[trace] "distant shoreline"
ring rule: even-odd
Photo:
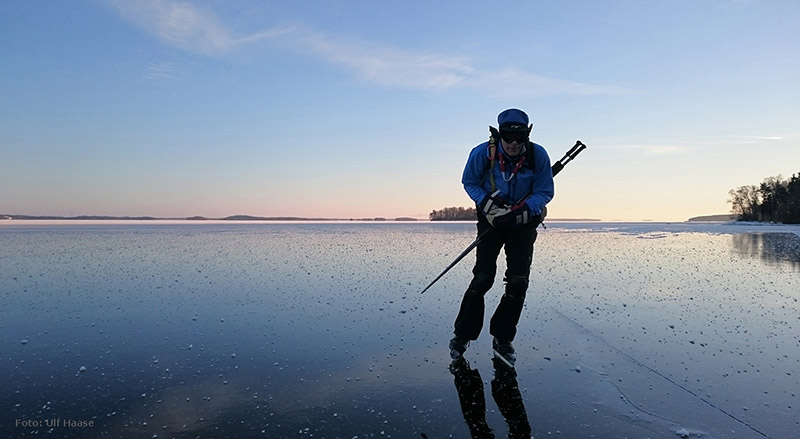
[[[733,215],[729,214],[719,214],[715,215],[709,215],[693,217],[686,220],[689,222],[719,222],[736,221],[736,219]]]
[[[344,222],[348,221],[361,222],[373,222],[393,221],[397,222],[418,221],[441,222],[446,220],[432,220],[408,217],[386,218],[382,217],[362,218],[317,218],[295,217],[265,217],[246,215],[236,215],[219,218],[212,218],[200,216],[167,218],[144,216],[110,216],[88,215],[72,216],[36,215],[8,215],[0,214],[0,220],[29,220],[66,221],[196,221],[200,222],[207,221],[277,221],[284,222],[288,221],[309,222],[319,221],[320,222],[331,221]],[[546,221],[551,222],[601,222],[601,219],[589,218],[553,218]],[[467,220],[447,220],[445,222],[454,221],[472,222],[476,220],[471,219]]]
[[[205,222],[234,221],[239,222],[244,221],[291,222],[373,222],[471,222],[475,219],[453,220],[433,220],[408,217],[387,218],[383,217],[347,218],[316,218],[285,216],[266,217],[247,215],[235,215],[217,218],[200,216],[180,217],[122,216],[89,215],[69,216],[47,215],[18,215],[0,214],[0,221],[12,221],[16,220],[35,221],[146,221],[176,221]],[[689,222],[721,222],[736,221],[733,216],[726,214],[693,217],[684,221]],[[595,218],[548,218],[545,222],[604,222],[604,220]],[[660,222],[662,221],[642,220],[642,222]]]
[[[91,215],[69,216],[62,216],[44,215],[40,216],[28,215],[6,215],[0,214],[0,220],[37,220],[58,221],[62,220],[67,221],[196,221],[200,222],[207,221],[316,221],[357,221],[361,222],[368,221],[373,221],[377,222],[386,221],[421,221],[417,219],[409,217],[387,218],[380,217],[366,218],[316,218],[294,217],[262,217],[246,215],[236,215],[219,218],[212,218],[199,216],[166,218],[145,216],[95,216]]]

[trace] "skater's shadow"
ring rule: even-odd
[[[471,369],[467,360],[462,357],[450,365],[463,414],[473,439],[495,439],[494,433],[486,421],[486,405],[483,382],[477,369]],[[531,438],[531,429],[518,385],[515,370],[506,366],[499,359],[493,358],[494,372],[494,377],[491,383],[491,391],[493,398],[505,420],[508,426],[510,439],[522,438],[527,439]]]

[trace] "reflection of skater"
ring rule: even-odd
[[[455,385],[464,417],[471,433],[472,439],[479,439],[494,438],[494,434],[488,425],[485,418],[486,410],[483,383],[479,371],[471,369],[467,361],[463,356],[458,359],[453,361],[450,366],[450,370],[455,378]]]
[[[494,434],[486,420],[486,406],[483,383],[479,371],[471,369],[466,359],[462,356],[451,363],[450,370],[454,377],[455,385],[464,417],[473,439],[494,439]],[[494,370],[494,378],[491,382],[492,396],[508,426],[510,439],[531,439],[531,429],[519,389],[515,370],[508,367],[497,358],[493,358]]]

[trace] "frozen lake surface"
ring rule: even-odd
[[[163,438],[468,438],[472,429],[477,437],[513,437],[528,424],[534,437],[591,438],[800,438],[800,227],[759,225],[631,223],[553,223],[539,233],[526,306],[515,345],[519,354],[516,375],[491,362],[491,339],[485,331],[467,352],[470,368],[451,371],[447,345],[462,294],[470,280],[471,254],[423,295],[418,293],[475,238],[473,223],[191,223],[55,224],[8,221],[0,224],[0,343],[0,373],[4,378],[0,417],[0,437]],[[500,274],[486,300],[491,311],[503,293]]]

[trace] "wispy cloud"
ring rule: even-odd
[[[297,27],[294,31],[294,44],[297,49],[307,53],[311,53],[329,62],[347,67],[355,72],[360,77],[379,84],[414,88],[437,89],[468,88],[485,90],[492,94],[513,93],[513,97],[532,96],[547,94],[618,94],[627,93],[631,90],[620,87],[589,84],[546,77],[513,69],[486,69],[475,65],[465,57],[402,49],[355,40],[333,38]]]
[[[649,156],[666,156],[686,154],[694,151],[693,148],[683,145],[657,144],[634,144],[632,145],[615,145],[610,147],[610,149],[622,150],[637,151]]]
[[[345,68],[366,81],[389,86],[441,90],[460,88],[480,89],[494,95],[502,95],[504,91],[513,89],[514,96],[518,97],[554,94],[620,94],[632,91],[622,87],[601,85],[551,78],[509,68],[482,67],[461,56],[405,49],[358,40],[329,36],[301,26],[277,27],[254,33],[242,35],[231,29],[212,11],[186,1],[146,0],[106,0],[126,19],[168,44],[191,52],[214,56],[220,56],[254,43],[270,40],[290,50],[315,57],[325,62]],[[497,87],[512,83],[513,87]]]
[[[547,77],[510,68],[480,71],[466,81],[467,84],[493,91],[497,94],[502,95],[506,93],[516,97],[521,95],[528,96],[536,96],[546,94],[565,94],[584,95],[607,94],[625,94],[633,92],[633,90],[617,86],[593,84]],[[498,85],[510,85],[507,87],[498,87]]]
[[[169,62],[157,62],[151,63],[148,67],[147,73],[145,76],[146,79],[157,81],[162,80],[174,80],[182,78],[184,75],[184,69],[177,63],[167,61]]]
[[[210,55],[224,54],[241,45],[272,37],[284,33],[284,29],[275,29],[244,36],[238,35],[226,26],[214,12],[184,1],[148,0],[106,0],[122,17],[160,39],[164,43],[192,52]]]
[[[785,140],[785,136],[732,136],[731,139],[734,139],[734,144],[749,144],[760,143],[766,141],[780,141]]]
[[[343,66],[355,72],[359,77],[379,84],[420,88],[448,88],[462,83],[476,71],[465,59],[452,56],[445,56],[371,44],[366,42],[329,37],[306,29],[296,28],[293,43],[295,48],[305,53],[314,55],[328,62]]]

